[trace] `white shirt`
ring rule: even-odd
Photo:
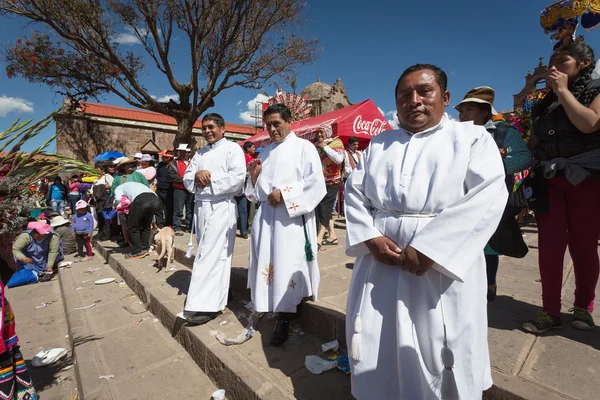
[[[141,183],[135,182],[125,182],[117,187],[114,192],[116,205],[120,204],[122,196],[126,196],[132,203],[136,197],[143,193],[151,193],[155,194],[152,190],[145,185]]]
[[[362,157],[362,152],[357,150],[356,152],[351,152],[350,150],[346,150],[345,152],[344,150],[344,162],[345,160],[344,169],[344,177],[346,178],[352,173],[353,169],[350,162],[350,156],[353,156],[353,160],[355,161],[356,166],[361,159]]]

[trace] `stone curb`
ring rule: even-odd
[[[82,374],[82,362],[86,357],[83,353],[86,351],[80,346],[75,346],[75,335],[85,332],[85,328],[81,329],[84,324],[84,319],[78,319],[68,311],[81,306],[77,295],[73,292],[73,288],[78,287],[70,274],[62,272],[60,268],[58,272],[64,311],[68,330],[71,353],[73,357],[73,361],[79,399],[84,400],[84,396],[85,392],[82,383],[84,378]]]
[[[94,246],[115,272],[119,274],[131,289],[154,315],[189,354],[195,362],[216,385],[227,390],[227,399],[232,400],[274,400],[293,399],[294,397],[278,385],[262,367],[244,362],[237,353],[231,351],[226,347],[216,343],[214,338],[209,333],[209,324],[190,328],[177,318],[177,314],[181,311],[159,288],[153,287],[151,282],[134,268],[127,268],[128,262],[119,254],[113,254],[99,243]]]
[[[307,333],[328,340],[326,341],[337,340],[342,346],[346,346],[345,325],[345,314],[319,306],[318,303],[307,302],[303,305],[297,322],[302,326],[303,331]],[[247,287],[247,269],[242,269],[232,268],[231,275],[230,288],[235,292],[249,299],[251,297],[250,291]],[[194,260],[185,257],[186,250],[176,247],[174,257],[175,261],[191,269],[192,269]]]

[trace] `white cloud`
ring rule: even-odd
[[[160,97],[154,96],[156,95],[151,95],[151,97],[159,102],[166,103],[170,101],[171,100],[178,102],[179,100],[179,95],[177,94],[173,94],[171,95],[165,95]]]
[[[257,103],[267,102],[269,99],[269,97],[261,93],[259,93],[255,98],[247,102],[247,111],[239,113],[239,118],[243,123],[248,124],[254,125],[256,121],[256,108],[255,108]],[[259,111],[259,117],[261,111]]]
[[[136,37],[135,30],[131,27],[126,25],[125,30],[128,32],[124,33],[116,33],[114,36],[114,42],[124,45],[133,45],[141,43],[137,36]],[[143,37],[146,33],[146,30],[142,28],[138,30]]]
[[[21,98],[9,97],[3,94],[0,98],[0,117],[6,117],[10,113],[16,112],[17,113],[30,112],[34,112],[33,103]]]
[[[398,120],[396,116],[397,112],[396,110],[389,111],[385,111],[379,107],[378,108],[381,113],[387,120],[393,129],[397,129],[399,128],[399,124]]]

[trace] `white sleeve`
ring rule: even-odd
[[[384,235],[375,227],[373,216],[371,202],[366,194],[367,190],[365,183],[366,179],[366,171],[369,160],[371,145],[369,145],[362,160],[354,170],[347,180],[345,187],[345,211],[347,228],[346,237],[346,255],[354,257],[362,256],[369,253],[368,247],[363,242]]]
[[[505,208],[508,194],[506,189],[503,163],[495,143],[490,135],[483,134],[472,143],[469,163],[464,181],[465,195],[457,202],[447,207],[421,230],[415,236],[410,244],[414,248],[431,259],[436,263],[433,268],[452,279],[463,282],[476,261],[481,255],[486,244],[495,231]]]
[[[238,144],[234,144],[228,148],[226,164],[227,164],[227,171],[223,173],[211,173],[211,178],[212,194],[216,196],[221,195],[237,195],[242,192],[246,173],[246,167],[244,154],[242,149]]]
[[[316,148],[311,145],[304,147],[303,164],[303,175],[301,180],[282,187],[277,188],[281,191],[284,203],[290,217],[297,217],[312,212],[325,196],[326,192],[326,187],[320,158]]]
[[[185,171],[183,178],[183,183],[187,190],[191,193],[195,193],[196,191],[195,175],[197,171],[197,160],[199,157],[198,151],[192,159]]]
[[[339,165],[344,161],[344,152],[341,150],[335,150],[329,147],[330,146],[325,146],[323,149],[324,151],[333,162]]]

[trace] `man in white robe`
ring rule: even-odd
[[[316,257],[317,251],[316,224],[314,210],[326,193],[325,184],[320,158],[313,144],[290,132],[291,112],[286,106],[278,104],[269,107],[264,113],[264,121],[273,143],[264,148],[257,159],[248,164],[249,177],[245,193],[250,201],[261,203],[253,222],[251,233],[251,245],[248,276],[248,283],[256,312],[279,312],[279,317],[271,339],[271,345],[280,345],[287,341],[289,322],[303,298],[311,296],[316,301],[320,276]]]
[[[396,87],[396,99],[400,129],[384,132],[372,139],[361,161],[348,180],[346,186],[347,254],[356,258],[348,299],[346,325],[348,345],[351,349],[352,394],[359,400],[434,399],[481,399],[483,391],[492,385],[487,338],[486,273],[483,249],[499,223],[507,198],[502,161],[492,137],[482,127],[450,120],[443,110],[449,103],[446,74],[438,67],[420,64],[407,69],[400,78]],[[450,351],[454,357],[454,362],[447,356]]]
[[[205,115],[202,121],[202,133],[208,145],[196,152],[185,172],[183,181],[187,190],[195,193],[194,228],[198,245],[188,293],[184,308],[184,317],[190,322],[198,324],[206,323],[217,316],[226,306],[229,289],[232,258],[236,231],[237,211],[234,197],[242,192],[246,173],[246,166],[243,151],[237,143],[228,141],[225,137],[224,119],[218,114]]]

